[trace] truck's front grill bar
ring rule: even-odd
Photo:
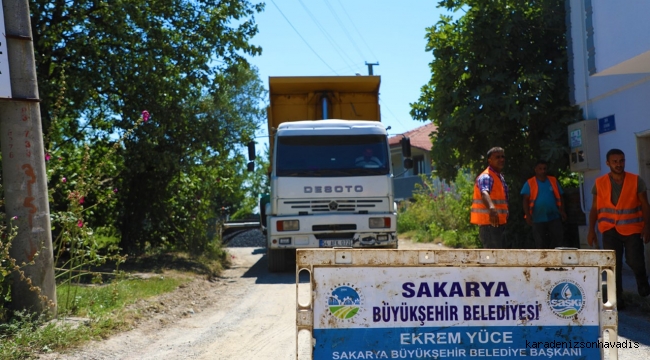
[[[283,204],[288,205],[293,209],[308,209],[314,212],[354,212],[361,208],[373,208],[384,201],[380,199],[369,199],[367,200],[300,200],[284,201]]]
[[[351,230],[356,230],[357,228],[356,224],[328,224],[326,225],[313,225],[312,227],[312,231],[332,231]]]

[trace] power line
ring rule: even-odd
[[[361,59],[365,59],[364,55],[361,52],[355,41],[353,40],[349,34],[349,32],[340,19],[332,7],[329,3],[328,0],[324,0],[325,3],[328,8],[333,15],[335,19],[339,25],[343,30],[343,31],[346,36],[350,41],[357,52],[361,58]]]
[[[355,62],[350,58],[347,55],[339,45],[335,43],[334,39],[332,37],[326,30],[318,21],[316,17],[314,16],[303,2],[302,0],[298,0],[303,8],[307,13],[314,23],[325,37],[330,43],[338,54],[348,67],[352,68],[351,64],[347,61],[348,59],[351,63]],[[340,52],[343,51],[343,54]],[[344,58],[347,57],[347,60]]]
[[[356,26],[354,22],[350,17],[342,3],[338,0],[337,0],[344,13],[361,39],[362,41],[366,46],[375,60],[378,60],[378,58],[373,52],[371,48],[367,43],[361,33]]]
[[[298,31],[284,14],[279,7],[274,1],[275,0],[271,0],[271,1],[276,8],[277,8],[280,13],[285,19],[296,33],[303,41],[316,56],[331,70],[337,75],[339,75],[338,74],[324,59],[319,56],[317,52],[313,49],[305,39]]]
[[[386,109],[400,125],[404,130],[405,128],[405,132],[412,130],[407,128],[392,111],[384,104],[382,99],[381,97],[379,98],[381,105],[381,107]]]

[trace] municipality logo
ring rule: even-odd
[[[572,280],[565,279],[555,283],[548,295],[548,303],[553,313],[562,318],[571,318],[580,313],[584,307],[585,301],[584,292],[580,285]]]
[[[362,304],[362,298],[359,292],[353,288],[353,286],[349,284],[341,284],[331,289],[327,299],[327,305],[331,314],[335,317],[342,320],[348,320],[354,317],[359,311]]]

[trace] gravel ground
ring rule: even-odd
[[[266,247],[266,238],[259,229],[255,228],[253,229],[242,229],[233,231],[228,233],[223,236],[223,241],[227,247]]]

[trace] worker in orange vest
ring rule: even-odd
[[[564,192],[562,188],[555,177],[547,175],[548,163],[543,160],[538,160],[534,168],[535,176],[527,180],[520,193],[523,197],[523,206],[526,222],[531,225],[536,249],[550,249],[563,246],[564,230],[562,222],[567,218],[562,197]]]
[[[508,216],[508,188],[502,173],[501,173],[505,166],[505,156],[504,149],[500,147],[494,147],[488,151],[487,156],[488,167],[478,176],[475,182],[474,187],[473,203],[471,209],[470,222],[479,226],[479,238],[484,248],[489,248],[496,249],[505,248],[503,235]]]
[[[644,243],[650,242],[650,209],[646,192],[647,188],[645,182],[637,175],[625,171],[625,156],[622,150],[612,149],[606,153],[606,164],[611,169],[609,173],[597,178],[592,190],[593,200],[589,216],[589,223],[588,242],[590,246],[598,246],[595,225],[602,234],[603,249],[615,250],[616,258],[616,288],[618,309],[622,310],[625,306],[622,296],[622,262],[624,253],[626,262],[634,272],[636,278],[638,294],[642,296],[650,296],[650,285],[647,278],[644,255]]]

